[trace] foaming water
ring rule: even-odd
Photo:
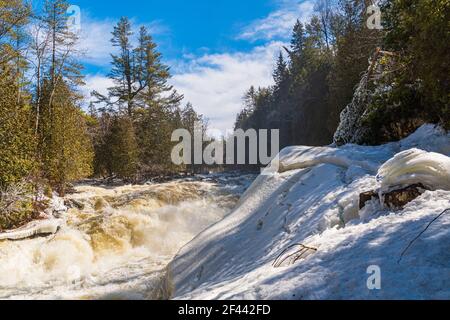
[[[212,182],[190,181],[179,181],[163,184],[122,186],[118,187],[99,187],[88,185],[81,185],[76,188],[76,193],[68,196],[68,200],[76,203],[78,208],[72,208],[65,215],[66,224],[55,236],[19,241],[0,241],[0,298],[51,299],[151,299],[164,298],[161,286],[166,266],[181,247],[210,225],[218,221],[228,214],[236,203],[244,185],[222,185]]]

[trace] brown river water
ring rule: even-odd
[[[254,176],[250,175],[239,176],[216,175],[198,179],[174,181],[160,184],[130,185],[111,187],[85,183],[76,186],[76,192],[67,196],[66,201],[78,204],[63,214],[65,224],[55,235],[18,241],[0,241],[0,299],[165,299],[170,297],[167,286],[166,266],[183,246],[205,229],[229,214]]]

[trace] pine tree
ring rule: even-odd
[[[290,68],[291,74],[293,78],[293,82],[300,83],[304,80],[304,73],[305,63],[304,52],[305,48],[306,36],[303,24],[298,20],[297,21],[293,29],[291,41],[290,49],[287,50],[289,54],[290,62]]]
[[[114,80],[116,86],[109,89],[111,98],[117,99],[117,103],[121,107],[124,105],[129,116],[132,116],[134,105],[134,82],[135,78],[132,51],[133,49],[130,38],[133,34],[128,18],[123,17],[114,28],[112,35],[111,43],[120,50],[118,55],[111,55],[113,60],[112,65],[113,67],[110,74],[110,78]]]
[[[177,116],[179,112],[179,104],[182,98],[167,82],[170,77],[169,68],[161,62],[162,56],[157,50],[157,46],[145,27],[141,27],[139,35],[138,47],[134,50],[135,59],[137,62],[137,77],[142,88],[136,96],[136,100],[141,109],[140,113],[135,118],[136,131],[138,132],[138,143],[140,147],[140,162],[146,171],[160,172],[171,171],[173,167],[170,156],[172,147],[171,136],[172,132],[179,127],[177,120]]]
[[[275,88],[281,88],[288,77],[288,67],[286,62],[281,52],[280,52],[277,59],[275,68],[273,73],[273,77],[275,82]]]
[[[446,0],[418,0],[413,2],[406,0],[398,0],[396,1],[384,1],[383,10],[383,19],[386,35],[383,45],[385,50],[394,51],[397,55],[397,66],[402,66],[395,74],[395,78],[392,82],[399,85],[395,86],[391,93],[391,99],[397,105],[404,105],[404,107],[396,110],[397,115],[409,111],[411,116],[420,114],[425,122],[438,122],[450,130],[450,63],[448,57],[450,37],[448,21],[450,20],[450,2]],[[405,104],[412,100],[414,95],[417,102],[415,110]],[[408,92],[408,88],[416,88],[415,90]]]
[[[24,4],[22,0],[2,0],[0,3],[0,65],[4,65],[12,62],[21,56],[16,45],[18,41],[23,34],[23,26],[28,22],[30,14],[30,5]]]
[[[294,26],[290,43],[291,44],[290,49],[290,53],[291,52],[296,56],[300,56],[304,49],[305,37],[305,33],[303,25],[299,20],[297,20],[295,25]]]
[[[183,97],[176,92],[168,83],[170,76],[169,67],[162,63],[162,56],[157,50],[157,46],[145,26],[140,28],[136,48],[131,45],[132,27],[127,18],[122,18],[114,29],[112,42],[120,51],[118,55],[113,55],[112,70],[109,77],[114,81],[115,86],[108,89],[108,96],[103,96],[96,92],[92,92],[97,99],[96,103],[102,103],[109,107],[106,111],[111,113],[114,118],[127,116],[131,128],[119,130],[112,134],[113,127],[101,122],[109,117],[105,114],[101,116],[100,123],[103,127],[98,137],[95,138],[96,152],[96,171],[110,174],[114,173],[124,176],[136,173],[137,167],[142,173],[157,172],[163,172],[172,168],[170,156],[172,144],[171,139],[171,134],[179,125],[179,104]],[[112,139],[120,139],[115,144],[122,145],[118,132],[125,132],[131,136],[131,130],[135,138],[127,140],[136,140],[139,152],[139,159],[133,162],[130,168],[124,161],[117,161],[113,165],[109,159],[110,152],[105,144],[106,139],[109,143],[113,143]],[[124,168],[119,168],[119,164],[123,164]]]
[[[162,56],[157,50],[157,46],[145,27],[141,27],[139,32],[138,47],[135,49],[134,54],[136,62],[136,76],[142,89],[138,94],[137,98],[139,101],[141,106],[145,107],[151,104],[165,103],[163,94],[172,90],[174,88],[166,83],[170,77],[169,68],[161,62]]]
[[[105,96],[95,91],[91,94],[98,99],[95,103],[100,103],[105,104],[108,108],[117,110],[121,113],[126,113],[129,117],[133,117],[137,104],[136,100],[139,93],[147,87],[146,66],[143,64],[148,50],[140,45],[147,45],[149,40],[142,33],[139,38],[139,47],[134,50],[131,39],[133,33],[131,24],[128,18],[122,17],[115,27],[112,33],[113,36],[111,40],[112,45],[118,49],[118,54],[111,54],[112,60],[112,68],[109,77],[114,83],[113,87],[108,88],[108,95]]]
[[[253,112],[255,107],[256,91],[254,87],[255,86],[251,86],[248,91],[244,94],[243,100],[244,104],[244,111],[247,113],[251,113]]]

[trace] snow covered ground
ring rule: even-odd
[[[450,212],[439,219],[413,244],[400,260],[403,249],[434,219],[450,205],[450,135],[431,125],[425,125],[414,134],[402,141],[376,147],[349,145],[338,148],[289,147],[280,153],[280,172],[258,177],[244,195],[235,210],[221,221],[204,231],[181,250],[169,267],[168,280],[173,298],[180,299],[422,299],[450,299]],[[432,189],[411,202],[402,210],[394,212],[383,207],[378,200],[373,200],[359,211],[359,193],[377,189],[384,190],[419,182]],[[293,263],[292,259],[287,259],[278,267],[274,267],[274,261],[286,249],[295,254],[295,244],[302,244],[318,250],[308,250],[302,258]],[[368,282],[374,279],[373,270],[380,270],[380,289],[369,289]]]

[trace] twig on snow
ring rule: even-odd
[[[306,246],[302,244],[293,244],[283,250],[275,260],[272,265],[272,266],[276,268],[280,267],[283,263],[289,259],[291,259],[291,264],[293,264],[299,260],[307,253],[313,251],[315,252],[319,250],[316,248]],[[300,249],[284,257],[283,256],[291,249],[295,247],[300,247]]]
[[[431,227],[431,225],[439,219],[446,213],[450,211],[450,208],[448,208],[442,212],[429,223],[424,230],[417,235],[408,245],[403,251],[398,261],[399,264],[406,253],[417,240]]]

